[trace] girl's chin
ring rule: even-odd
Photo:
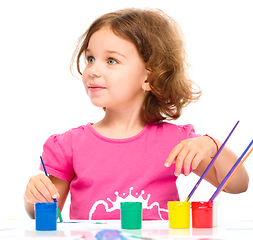
[[[95,107],[104,108],[105,106],[103,104],[91,101],[91,102]]]

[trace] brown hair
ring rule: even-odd
[[[72,67],[76,59],[78,73],[82,75],[81,64],[85,61],[81,57],[86,51],[92,34],[104,27],[110,27],[114,34],[124,39],[129,40],[135,45],[142,59],[144,60],[146,67],[151,73],[148,79],[151,89],[144,103],[143,110],[145,120],[149,123],[157,123],[162,120],[166,119],[170,120],[179,118],[183,108],[200,97],[201,92],[197,87],[197,91],[193,88],[194,84],[189,78],[186,71],[187,66],[185,48],[183,39],[183,35],[179,26],[174,20],[159,9],[138,9],[132,8],[117,11],[103,15],[94,21],[87,31],[79,38],[77,46],[72,58]]]

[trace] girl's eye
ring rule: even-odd
[[[115,60],[110,58],[109,60],[108,58],[108,63],[109,65],[113,65],[119,63]]]
[[[95,61],[96,60],[92,57],[88,57],[87,59],[87,63],[90,64],[94,63]]]

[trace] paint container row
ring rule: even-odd
[[[168,202],[169,222],[169,228],[179,229],[190,228],[190,205],[192,210],[192,228],[213,228],[213,202],[186,202],[172,201]],[[35,203],[35,218],[36,230],[44,231],[57,230],[57,210],[58,206],[57,203]],[[142,229],[142,202],[121,202],[120,208],[121,220],[121,229]]]

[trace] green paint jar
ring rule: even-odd
[[[121,228],[124,229],[141,229],[142,227],[142,203],[140,202],[121,202],[120,205],[121,223]]]

